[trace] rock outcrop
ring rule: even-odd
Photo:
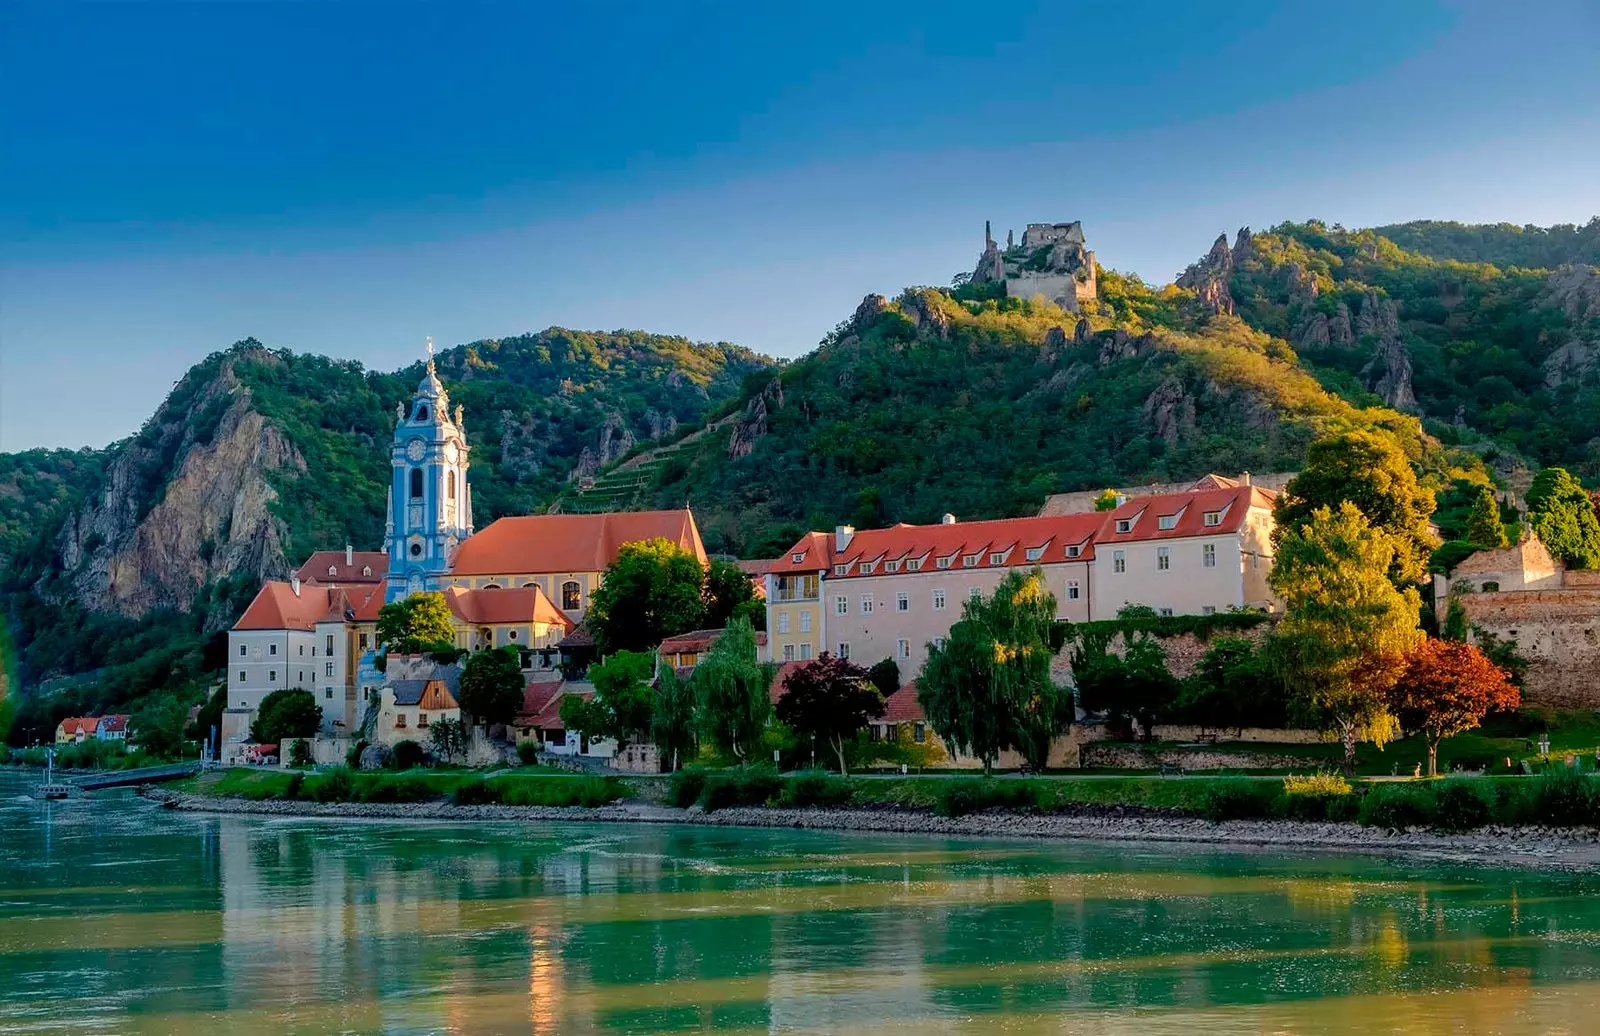
[[[1546,298],[1549,303],[1560,307],[1569,320],[1579,322],[1600,318],[1600,267],[1585,265],[1569,265],[1560,267],[1548,275],[1546,282]]]
[[[613,412],[608,414],[594,445],[584,447],[569,477],[569,481],[579,481],[593,477],[603,467],[612,463],[628,453],[637,443],[636,437],[621,414]]]
[[[1546,358],[1541,365],[1544,385],[1548,388],[1556,388],[1569,383],[1581,383],[1600,370],[1600,342],[1574,339],[1559,347]]]
[[[217,371],[188,375],[209,379],[198,385],[180,385],[169,400],[109,466],[101,492],[67,517],[57,540],[58,560],[65,581],[42,580],[38,592],[55,604],[69,598],[88,610],[138,617],[163,608],[187,610],[203,588],[223,577],[246,575],[256,580],[286,576],[282,525],[268,507],[278,496],[271,479],[275,472],[305,471],[305,460],[280,430],[252,408],[251,394],[234,375],[239,353],[226,356]],[[249,354],[258,362],[275,363],[274,355],[263,349]]]
[[[1413,369],[1409,354],[1402,341],[1396,336],[1382,341],[1373,357],[1363,369],[1362,376],[1368,387],[1382,398],[1387,406],[1404,411],[1413,411],[1418,408],[1412,382]]]
[[[738,459],[748,455],[753,451],[756,441],[767,433],[770,415],[784,406],[784,395],[781,379],[774,377],[764,389],[747,404],[744,414],[736,424],[730,438],[728,453],[729,459]],[[881,300],[882,296],[868,296]]]
[[[1194,400],[1182,383],[1169,377],[1159,385],[1146,400],[1142,409],[1142,417],[1147,426],[1151,427],[1155,434],[1170,444],[1174,444],[1194,431],[1196,414]]]
[[[1216,314],[1231,314],[1235,311],[1230,289],[1230,282],[1235,264],[1234,251],[1229,248],[1226,235],[1222,233],[1216,240],[1206,256],[1186,269],[1176,280],[1177,287],[1194,291],[1201,304]],[[1242,240],[1246,231],[1241,229],[1240,236]]]

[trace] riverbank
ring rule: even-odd
[[[1600,829],[1486,826],[1465,834],[1444,834],[1419,830],[1394,832],[1347,823],[1313,823],[1283,820],[1232,820],[1219,822],[1113,807],[1044,815],[1008,812],[985,812],[956,817],[941,817],[929,811],[886,808],[736,806],[709,812],[695,806],[685,809],[637,801],[622,801],[598,807],[560,806],[457,805],[446,801],[402,803],[314,802],[296,800],[223,798],[147,787],[139,793],[172,809],[190,812],[376,820],[683,824],[751,828],[787,828],[968,837],[1181,844],[1228,849],[1396,854],[1425,859],[1542,869],[1589,870],[1600,868]]]

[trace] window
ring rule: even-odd
[[[790,630],[790,615],[786,612],[780,612],[777,618],[777,632],[781,634],[787,634]]]
[[[1038,561],[1042,557],[1044,548],[1040,547],[1026,549],[1025,558],[1028,561]]]
[[[1157,549],[1157,570],[1164,571],[1170,570],[1170,548],[1164,546]]]
[[[1202,615],[1216,615],[1216,607],[1207,605],[1202,607]]]
[[[1488,593],[1496,593],[1500,591],[1500,584],[1496,581],[1485,581],[1482,585],[1481,592]]]
[[[1128,518],[1126,519],[1118,519],[1116,522],[1116,532],[1121,533],[1127,533],[1132,531],[1133,523],[1133,519]]]
[[[238,671],[238,682],[243,683],[247,681],[247,675],[246,671]]]
[[[1216,549],[1214,544],[1204,544],[1202,547],[1202,553],[1203,567],[1210,568],[1216,567]]]
[[[327,574],[330,576],[337,576],[337,565],[331,565],[328,567]]]
[[[926,736],[926,726],[924,722],[915,722],[913,729],[913,734],[914,742],[919,743],[924,743]]]
[[[421,543],[414,542],[410,545],[409,552],[412,557],[420,557],[423,549]]]
[[[847,642],[839,642],[837,646],[837,650],[836,654],[838,658],[848,660],[850,657],[850,644]]]
[[[452,501],[456,499],[456,488],[455,473],[452,471],[447,472],[447,499]]]
[[[276,682],[276,670],[269,670],[269,682]]]
[[[937,589],[932,592],[932,605],[934,610],[944,610],[946,606],[946,597],[944,589]]]
[[[335,663],[330,661],[325,664],[325,677],[331,677],[335,676]]]
[[[332,687],[328,687],[325,692],[325,699],[330,700],[333,698],[333,691]]]
[[[807,633],[811,631],[812,621],[812,613],[808,610],[804,610],[799,613],[799,628],[801,633]]]
[[[1168,607],[1165,607],[1158,609],[1158,614],[1163,617],[1171,617],[1174,613],[1172,608]]]
[[[562,608],[569,610],[575,610],[581,607],[581,586],[576,580],[568,580],[562,583]]]
[[[943,649],[946,643],[946,638],[942,636],[933,638],[932,642],[933,646],[940,649]]]
[[[326,635],[325,653],[329,655],[333,654],[335,649],[334,636],[333,634]]]
[[[1066,584],[1066,599],[1071,600],[1076,600],[1080,599],[1080,585],[1078,580],[1068,580]]]
[[[972,555],[967,555],[963,557],[963,567],[976,567],[979,560],[979,555],[974,554]]]
[[[791,555],[791,561],[795,564],[801,564],[804,562],[805,554],[804,552],[796,552]]]
[[[923,558],[911,559],[907,564],[908,571],[916,572],[921,570],[923,566]]]
[[[872,614],[874,607],[874,598],[871,593],[861,594],[860,603],[860,610],[861,614]]]
[[[1082,551],[1081,545],[1068,545],[1065,550],[1065,556],[1068,558],[1076,558],[1080,556]]]
[[[941,557],[936,559],[936,568],[941,570],[950,568],[954,559],[952,555],[948,557]]]
[[[358,634],[358,642],[359,650],[363,652],[367,650],[369,645],[368,634],[364,633]]]
[[[786,643],[783,647],[783,655],[784,661],[791,661],[795,660],[795,645]]]
[[[518,638],[518,631],[514,629],[508,631],[507,636],[509,640],[514,641]]]
[[[1171,515],[1162,515],[1158,516],[1158,529],[1163,530],[1172,530],[1176,528],[1178,515],[1175,514]]]
[[[834,597],[835,614],[842,616],[848,614],[848,598],[842,594]]]
[[[906,639],[898,639],[896,643],[896,654],[899,659],[905,659],[909,658],[910,652],[910,642]]]
[[[811,657],[811,649],[812,647],[810,643],[803,643],[799,645],[799,658],[802,660],[809,660]]]
[[[305,653],[305,644],[297,645],[298,649],[298,655],[303,657]]]
[[[1006,559],[1006,553],[996,552],[992,552],[989,556],[989,563],[992,565],[1001,565],[1005,563]]]
[[[277,655],[277,646],[274,642],[273,644],[269,644],[269,655]]]
[[[969,587],[969,599],[976,600],[980,599],[982,595],[980,587],[974,586]]]
[[[896,610],[899,612],[909,612],[909,593],[901,592],[896,594]]]
[[[1113,571],[1117,573],[1124,573],[1126,570],[1126,559],[1125,552],[1121,550],[1113,551]]]
[[[424,404],[417,407],[415,420],[420,421],[424,421],[428,420],[429,411],[427,406]]]
[[[424,478],[422,469],[418,468],[413,468],[410,472],[410,480],[409,495],[411,499],[420,499],[423,495],[423,482]]]
[[[368,576],[369,578],[372,574],[371,566],[363,566],[362,572],[363,576]]]
[[[834,572],[835,576],[843,577],[847,575],[849,567],[849,564],[838,564],[834,566]]]
[[[886,573],[897,573],[900,569],[900,561],[886,561],[885,568]]]
[[[1221,524],[1221,511],[1209,511],[1203,513],[1203,525],[1207,527],[1215,527]]]
[[[247,654],[247,648],[245,644],[241,643],[239,646],[238,654],[242,657]]]
[[[865,562],[861,564],[861,570],[862,574],[872,574],[876,568],[876,562]]]

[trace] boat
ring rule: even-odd
[[[36,793],[39,798],[49,800],[57,800],[69,798],[73,787],[67,783],[55,781],[53,775],[53,767],[54,749],[46,750],[47,768],[44,782],[37,786]]]

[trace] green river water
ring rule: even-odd
[[[0,1033],[564,1033],[686,1031],[764,1032],[1337,1033],[1600,1033],[1600,876],[1511,872],[1379,858],[665,826],[452,824],[311,820],[172,814],[120,792],[54,804],[25,798],[31,779],[0,774]]]

